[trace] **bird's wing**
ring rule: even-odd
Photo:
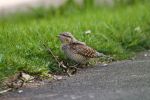
[[[97,53],[96,50],[93,49],[84,44],[78,43],[72,43],[70,47],[73,51],[74,49],[74,52],[81,55],[89,58],[93,58],[97,57]]]

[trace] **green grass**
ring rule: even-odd
[[[66,59],[63,54],[60,50],[60,42],[56,36],[61,32],[67,31],[72,32],[75,37],[80,40],[86,42],[90,46],[94,48],[98,51],[113,56],[116,60],[120,60],[127,59],[133,56],[136,51],[150,49],[150,6],[150,2],[146,3],[138,3],[131,6],[120,7],[110,8],[100,8],[82,9],[78,8],[76,9],[72,8],[66,9],[65,13],[62,9],[54,10],[34,9],[30,12],[26,14],[17,14],[5,17],[0,19],[0,77],[0,81],[15,73],[21,70],[24,70],[37,75],[37,74],[42,75],[48,72],[61,71],[58,67],[56,63],[53,59],[51,55],[48,54],[42,44],[42,43],[46,43],[51,48],[54,53],[62,59]],[[91,30],[92,33],[88,35],[83,34],[87,30]]]

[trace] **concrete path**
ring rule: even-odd
[[[50,84],[35,88],[23,88],[23,92],[22,93],[14,92],[9,92],[5,94],[0,97],[0,100],[150,100],[150,52],[144,52],[146,53],[141,53],[137,55],[139,56],[135,58],[137,59],[133,61],[126,61],[116,62],[111,64],[106,67],[101,67],[103,66],[99,65],[95,67],[84,69],[79,71],[77,75],[70,77],[68,77],[64,80],[62,80],[50,83]]]

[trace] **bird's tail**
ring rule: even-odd
[[[102,53],[97,52],[96,55],[97,53],[97,58],[101,57],[102,58],[109,62],[115,61],[115,59],[113,57],[105,55]]]
[[[96,56],[99,57],[104,57],[107,56],[102,53],[96,52]]]

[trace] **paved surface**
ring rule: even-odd
[[[21,93],[13,92],[9,92],[5,94],[0,97],[0,100],[150,100],[150,53],[146,52],[145,53],[141,53],[137,55],[139,56],[135,58],[137,59],[133,61],[128,61],[116,62],[111,64],[106,67],[103,67],[99,65],[95,67],[91,68],[84,69],[79,71],[77,75],[70,77],[66,78],[65,80],[61,80],[56,82],[53,82],[48,85],[43,86],[36,88],[23,88],[23,92]]]

